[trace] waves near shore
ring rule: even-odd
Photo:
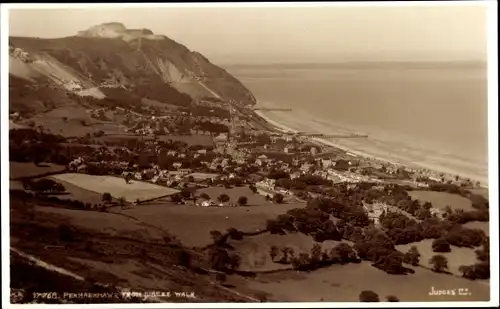
[[[459,66],[420,66],[416,64],[403,66],[382,64],[376,67],[322,66],[313,67],[292,65],[284,67],[279,65],[227,67],[229,71],[246,85],[257,98],[259,107],[276,108],[291,108],[292,112],[276,111],[258,111],[260,115],[276,126],[288,131],[329,134],[367,134],[369,139],[314,139],[320,142],[341,148],[359,155],[461,176],[480,182],[486,186],[488,182],[487,134],[487,100],[485,71],[484,67]]]
[[[430,149],[412,147],[403,141],[391,140],[373,132],[360,131],[337,126],[310,119],[302,113],[301,115],[276,112],[259,111],[257,114],[273,125],[285,131],[294,132],[302,132],[328,134],[365,134],[369,135],[369,139],[338,139],[314,138],[315,141],[342,149],[357,155],[397,164],[412,166],[450,174],[456,174],[486,184],[488,183],[487,172],[488,174],[487,165],[464,160],[451,154],[443,154]],[[271,105],[267,103],[261,103],[262,106],[270,107]]]

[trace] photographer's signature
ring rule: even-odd
[[[468,289],[469,288],[446,289],[437,289],[433,286],[431,286],[431,290],[429,293],[430,296],[467,296],[471,295],[471,294]]]

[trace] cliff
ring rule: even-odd
[[[48,86],[54,91],[71,92],[83,97],[91,96],[99,100],[109,95],[109,88],[121,88],[135,95],[144,95],[161,102],[179,105],[189,105],[192,101],[207,97],[218,98],[226,101],[231,100],[247,105],[255,105],[255,99],[251,92],[236,79],[223,69],[213,64],[201,54],[193,51],[163,35],[158,35],[147,29],[127,29],[122,23],[104,23],[79,32],[74,36],[55,39],[47,39],[20,37],[10,37],[9,44],[11,82],[17,87],[26,87],[33,83]],[[17,102],[14,98],[10,106],[15,108]]]

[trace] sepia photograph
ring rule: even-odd
[[[352,2],[119,4],[2,4],[1,66],[2,178],[2,308],[45,304],[75,307],[96,303],[103,308],[139,308],[225,306],[230,303],[253,306],[357,307],[371,301],[373,307],[395,302],[408,306],[498,306],[498,65],[496,1],[369,2]]]

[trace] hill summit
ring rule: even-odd
[[[124,24],[117,22],[110,22],[94,26],[80,32],[73,36],[54,39],[23,37],[9,37],[10,68],[10,85],[19,91],[25,88],[38,89],[49,86],[50,90],[45,90],[38,94],[44,97],[39,100],[26,100],[26,95],[20,97],[11,92],[11,109],[15,111],[31,109],[44,104],[39,102],[53,99],[57,92],[70,92],[81,97],[91,97],[95,99],[102,99],[111,95],[110,89],[121,89],[133,95],[151,99],[164,103],[184,106],[193,101],[209,98],[225,101],[233,100],[243,105],[254,105],[256,101],[251,92],[225,70],[211,63],[206,57],[163,35],[154,34],[150,29],[128,29]],[[57,101],[61,104],[60,97]]]

